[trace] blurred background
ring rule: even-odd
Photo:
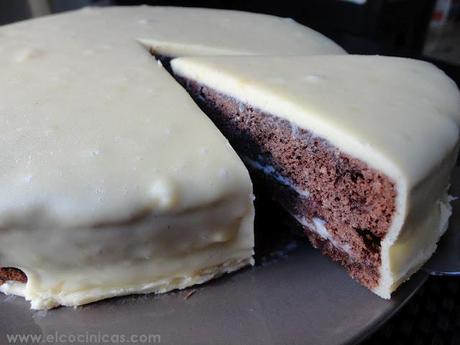
[[[316,30],[331,38],[351,53],[391,55],[417,58],[432,62],[445,71],[460,87],[460,0],[302,0],[298,1],[242,0],[162,0],[154,1],[118,0],[0,0],[0,25],[39,16],[75,9],[85,6],[130,5],[143,4],[203,7],[233,9],[272,14],[291,18]],[[431,277],[411,301],[391,320],[369,339],[365,340],[365,345],[390,344],[460,345],[460,280],[455,278],[441,277]]]

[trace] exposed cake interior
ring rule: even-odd
[[[16,281],[22,283],[27,283],[27,277],[25,273],[20,270],[16,268],[10,267],[0,267],[0,285],[7,281]]]
[[[285,120],[259,110],[192,80],[177,78],[184,86],[196,102],[228,139],[252,173],[253,177],[263,180],[272,197],[300,223],[312,244],[326,254],[346,267],[352,277],[371,289],[378,285],[381,259],[380,254],[380,243],[389,228],[395,208],[396,193],[394,183],[381,173],[369,167],[365,163],[342,152],[323,139]],[[162,63],[168,68],[169,59],[161,56]]]

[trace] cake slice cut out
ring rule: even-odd
[[[198,104],[230,141],[254,176],[264,180],[273,197],[301,224],[313,245],[346,267],[351,276],[383,298],[390,298],[392,292],[427,260],[435,250],[438,239],[446,229],[451,210],[447,193],[449,178],[458,150],[458,126],[460,119],[460,98],[456,85],[434,66],[420,61],[389,57],[348,55],[344,56],[282,57],[195,57],[173,59],[171,65],[172,71]]]

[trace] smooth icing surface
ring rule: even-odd
[[[172,61],[173,71],[180,76],[196,81],[267,112],[286,119],[326,139],[343,151],[363,161],[387,175],[395,182],[397,189],[396,210],[391,228],[382,242],[382,264],[380,285],[375,292],[385,298],[433,253],[440,235],[445,231],[450,210],[447,194],[449,175],[456,158],[460,119],[460,99],[458,90],[453,81],[433,65],[415,60],[387,57],[346,55],[342,56],[281,57],[203,57],[179,58]]]
[[[143,7],[129,8],[129,15],[135,18],[143,27],[136,36],[142,44],[162,54],[171,56],[200,55],[271,55],[275,54],[294,55],[347,54],[342,48],[332,41],[321,34],[290,19],[239,11],[204,9],[186,9],[174,7],[164,8],[159,7],[149,8],[146,12]],[[126,10],[113,8],[111,16],[121,16],[120,21],[126,20]]]
[[[187,95],[160,66],[156,66],[145,48],[135,40],[147,36],[182,47],[176,54],[188,54],[186,43],[200,48],[204,53],[217,46],[222,50],[252,54],[274,52],[273,40],[278,37],[290,52],[305,53],[323,52],[322,46],[330,53],[342,50],[333,43],[316,32],[290,21],[268,16],[226,11],[141,6],[137,7],[90,8],[6,26],[0,30],[0,73],[2,82],[0,86],[0,130],[7,133],[0,138],[4,154],[0,158],[6,168],[0,177],[7,199],[0,199],[0,224],[28,223],[28,213],[36,221],[35,213],[39,212],[44,221],[71,222],[75,225],[104,222],[109,218],[124,219],[152,209],[159,213],[173,210],[177,212],[211,202],[230,192],[237,194],[249,184],[240,182],[248,177],[231,148],[224,145],[225,141],[212,124],[197,108]],[[259,28],[243,36],[239,30],[259,22]]]

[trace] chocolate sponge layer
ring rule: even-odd
[[[253,177],[263,181],[265,187],[276,201],[301,223],[306,234],[314,246],[321,249],[323,253],[344,265],[352,276],[366,286],[372,288],[378,285],[380,261],[380,242],[387,232],[395,209],[395,201],[396,193],[394,183],[377,170],[339,150],[324,139],[284,119],[262,111],[193,81],[177,78],[201,108],[210,118],[227,138],[250,170]],[[327,230],[327,236],[316,231],[314,224],[323,224]]]
[[[26,283],[27,281],[27,276],[20,270],[16,268],[8,267],[0,267],[0,285],[7,281],[17,281],[22,283]]]

